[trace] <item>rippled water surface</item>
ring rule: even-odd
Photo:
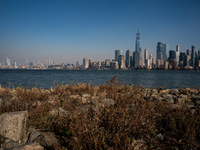
[[[148,88],[152,87],[155,88],[158,86],[163,86],[166,88],[182,88],[184,84],[184,86],[192,87],[196,87],[200,86],[200,72],[196,71],[174,71],[142,70],[87,70],[8,70],[0,69],[0,82],[1,86],[5,87],[12,86],[16,86],[20,85],[24,87],[31,86],[46,88],[50,88],[55,80],[59,84],[80,83],[88,83],[98,85],[105,83],[115,76],[120,75],[118,79],[119,81],[123,81],[126,84],[142,85],[143,87]]]

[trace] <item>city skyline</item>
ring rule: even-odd
[[[156,58],[156,47],[158,42],[169,44],[169,50],[176,50],[176,45],[180,45],[180,52],[184,52],[188,49],[191,49],[191,45],[195,46],[197,52],[200,47],[199,38],[200,40],[200,32],[199,27],[200,25],[198,8],[200,5],[200,1],[196,0],[172,1],[160,1],[156,0],[150,1],[145,0],[139,1],[89,1],[56,1],[52,0],[48,1],[27,1],[21,0],[17,1],[11,0],[1,0],[0,3],[0,61],[5,63],[8,56],[12,64],[17,60],[21,63],[25,62],[27,57],[30,63],[39,61],[43,63],[50,59],[58,63],[62,63],[66,62],[75,64],[77,61],[82,62],[83,57],[91,58],[97,61],[102,61],[106,59],[115,59],[113,51],[118,49],[123,51],[123,56],[128,49],[135,51],[135,36],[137,32],[137,24],[139,24],[141,39],[141,51],[143,55],[145,49]]]

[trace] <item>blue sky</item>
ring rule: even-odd
[[[58,63],[66,62],[71,64],[77,61],[81,64],[84,57],[91,58],[95,61],[102,61],[106,59],[114,59],[114,52],[117,48],[123,50],[123,54],[128,48],[135,52],[135,41],[137,29],[137,24],[139,24],[141,36],[141,43],[142,53],[144,53],[144,49],[148,49],[148,53],[152,53],[155,58],[157,41],[169,44],[170,50],[175,50],[176,44],[180,45],[180,51],[184,52],[188,49],[191,49],[191,45],[196,46],[196,52],[200,47],[200,0],[112,0],[0,0],[0,61],[9,57],[12,64],[18,59],[23,64],[27,58],[29,62],[32,61],[36,62],[39,61],[43,63],[50,58]]]

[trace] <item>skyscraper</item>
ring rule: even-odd
[[[129,68],[131,67],[131,62],[132,60],[131,59],[133,55],[132,51],[131,50],[127,50],[126,53],[126,67]]]
[[[88,59],[86,58],[84,58],[83,61],[83,69],[87,69],[89,67],[88,63]]]
[[[139,52],[137,51],[141,52],[141,44],[140,46],[141,42],[141,39],[139,31],[139,24],[138,27],[136,35],[136,39],[135,48],[135,52]]]
[[[167,57],[167,55],[166,55],[169,50],[169,45],[167,44],[163,44],[163,53],[162,51],[163,55],[163,60],[166,61]]]
[[[135,68],[142,68],[143,67],[142,54],[140,51],[136,51],[138,52],[135,52]]]
[[[138,27],[136,35],[135,51],[134,53],[133,51],[133,67],[138,68],[139,67],[143,67],[142,62],[140,61],[142,61],[141,46],[141,40],[139,30],[139,24]]]
[[[119,64],[119,56],[122,55],[122,50],[115,50],[115,62],[116,60]]]
[[[169,53],[169,62],[171,59],[175,59],[176,57],[176,52],[174,50],[170,50]]]
[[[121,69],[125,69],[126,68],[125,65],[125,59],[124,55],[120,55],[119,58],[119,68]]]
[[[7,66],[10,66],[10,60],[7,56]]]
[[[148,52],[146,48],[144,51],[144,62],[147,70],[149,65],[148,62],[149,64],[148,59]]]
[[[160,52],[162,53],[163,51],[163,43],[162,42],[158,42],[157,44],[157,48],[156,59],[160,59],[160,60],[162,59],[158,56],[161,56],[157,54]]]
[[[146,48],[144,52],[144,63],[145,61],[146,60],[148,59],[148,52]]]
[[[163,65],[164,64],[163,57],[163,53],[162,52],[158,52],[158,54],[157,54],[160,61],[160,65]]]
[[[189,49],[187,49],[186,54],[191,57],[191,50]]]
[[[176,57],[177,65],[179,62],[179,57],[180,49],[180,45],[177,45],[176,48]]]
[[[193,68],[195,65],[195,46],[192,45],[192,46],[191,50],[192,48],[191,57],[192,64],[191,64]]]

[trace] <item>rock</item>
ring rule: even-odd
[[[58,99],[58,97],[54,96],[56,97],[50,96],[49,97],[47,101],[48,104],[56,104],[56,99]]]
[[[165,89],[167,90],[160,90],[160,93],[163,94],[169,94],[169,89]]]
[[[49,112],[50,115],[54,115],[52,116],[58,115],[62,116],[72,114],[70,112],[66,110],[61,107],[59,107],[57,111],[57,109],[51,109]]]
[[[50,132],[42,132],[35,130],[29,135],[28,143],[30,143],[34,142],[38,143],[44,147],[49,147],[53,145],[54,144],[58,144],[58,142],[57,138],[56,138],[54,133]]]
[[[176,101],[172,98],[174,97],[170,94],[164,94],[163,96],[164,100],[170,103],[174,103]]]
[[[177,104],[170,104],[170,108],[173,109],[177,109],[183,107]]]
[[[23,144],[19,141],[15,141],[8,139],[7,139],[2,143],[2,147],[6,149],[19,146],[25,144],[24,142]]]
[[[49,114],[54,116],[59,114],[59,113],[57,109],[51,109],[49,112]]]
[[[108,107],[112,106],[110,105],[115,105],[115,103],[113,99],[102,99],[102,103],[106,105]]]
[[[34,143],[36,142],[32,143],[29,143],[25,145],[12,148],[6,150],[44,150],[44,146],[43,148],[39,143]]]
[[[188,100],[189,96],[188,98],[188,95],[185,95],[181,94],[180,97],[181,98],[185,100]]]
[[[41,102],[39,101],[35,101],[37,102],[34,102],[32,106],[35,107],[42,105],[41,104]]]
[[[63,114],[66,115],[72,114],[70,112],[66,110],[61,107],[59,107],[58,111],[60,113],[58,114],[62,116]]]
[[[192,94],[191,97],[191,99],[196,100],[194,101],[199,100],[200,100],[200,95],[196,95]]]
[[[185,103],[185,99],[181,98],[177,98],[179,99],[177,100],[178,104],[182,104]]]
[[[14,141],[17,141],[22,140],[25,134],[26,128],[26,124],[28,115],[28,111],[16,111],[18,112],[13,112],[5,113],[1,114],[0,119],[0,134],[4,137],[8,138]]]
[[[157,97],[157,95],[156,94],[152,94],[151,97],[151,99],[152,97],[154,101]]]
[[[137,139],[139,140],[133,140],[133,141],[131,145],[133,149],[134,150],[147,150],[147,146],[145,142],[141,139]]]
[[[179,93],[178,89],[170,89],[169,92],[169,94],[171,94],[175,95]]]
[[[81,96],[85,98],[90,98],[92,96],[90,94],[86,93],[85,93]]]
[[[192,93],[191,98],[194,104],[199,106],[200,104],[200,96],[196,95],[193,95]]]
[[[90,105],[82,105],[77,108],[79,112],[85,112],[89,110],[90,109],[94,110],[95,112],[96,110],[96,109]]]
[[[164,140],[164,138],[162,134],[161,133],[156,135],[156,139],[158,139],[162,141]]]
[[[164,99],[163,98],[159,96],[160,97],[155,98],[159,101],[163,101]]]
[[[79,99],[81,97],[78,95],[70,95],[69,98],[72,99]]]

